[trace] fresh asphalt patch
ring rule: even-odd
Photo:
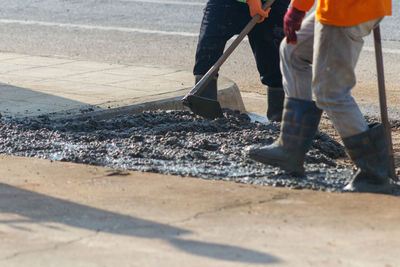
[[[213,120],[204,119],[186,111],[156,111],[122,115],[106,120],[87,118],[76,119],[71,118],[52,120],[45,116],[34,118],[0,120],[0,153],[10,155],[41,158],[52,160],[72,162],[111,167],[121,170],[131,170],[209,179],[232,181],[243,183],[284,187],[296,189],[308,189],[341,192],[343,187],[350,179],[355,169],[340,163],[346,155],[343,146],[322,132],[318,132],[308,153],[305,161],[306,177],[301,178],[288,175],[279,169],[253,161],[247,156],[247,148],[251,146],[260,146],[270,144],[279,136],[280,123],[263,124],[251,121],[246,114],[224,109],[224,117]],[[400,190],[396,189],[394,194],[400,196]]]

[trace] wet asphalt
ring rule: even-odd
[[[346,156],[343,146],[324,133],[318,132],[306,157],[306,177],[302,178],[290,176],[279,169],[253,161],[247,156],[247,149],[251,146],[258,146],[270,144],[279,136],[280,123],[263,124],[251,122],[249,116],[225,108],[223,118],[212,120],[203,119],[187,111],[155,111],[124,115],[105,120],[89,118],[51,120],[46,116],[22,119],[0,119],[0,153],[18,156],[33,157],[103,166],[126,170],[131,170],[209,179],[232,181],[251,184],[285,187],[295,189],[308,189],[340,192],[355,171],[353,167],[345,166],[338,163],[337,159],[342,159]],[[400,196],[400,190],[396,189],[394,194]]]

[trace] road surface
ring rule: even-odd
[[[32,55],[59,56],[115,63],[127,63],[159,65],[189,70],[193,67],[197,38],[203,10],[206,0],[43,0],[39,1],[29,0],[4,0],[0,13],[0,51],[23,53]],[[400,79],[398,73],[400,58],[400,15],[394,12],[394,16],[385,19],[382,24],[382,29],[388,97],[393,108],[400,99],[399,85]],[[242,91],[265,93],[265,87],[260,83],[248,42],[243,42],[222,67],[221,74],[234,79]],[[358,84],[355,94],[363,102],[377,102],[375,61],[372,38],[368,37],[357,68]],[[393,0],[393,11],[399,10],[400,2]]]

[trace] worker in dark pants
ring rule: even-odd
[[[279,49],[280,43],[284,36],[283,29],[283,17],[287,9],[290,0],[276,0],[272,6],[270,12],[262,14],[261,4],[261,0],[247,0],[247,5],[245,0],[209,0],[204,10],[204,14],[201,26],[195,61],[194,72],[196,84],[210,68],[211,68],[223,53],[226,44],[229,39],[236,34],[240,33],[253,16],[257,14],[262,15],[262,19],[256,25],[248,35],[251,48],[254,55],[262,83],[268,87],[268,103],[267,118],[273,121],[280,121],[282,117],[282,113],[284,97],[284,92],[282,88],[282,79],[279,64]],[[206,87],[201,96],[212,99],[217,100],[217,75]],[[257,10],[258,6],[261,11]]]

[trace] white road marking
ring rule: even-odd
[[[198,37],[199,33],[182,32],[170,31],[154,30],[135,28],[109,26],[88,25],[84,24],[61,23],[27,20],[20,20],[4,19],[0,19],[0,24],[8,24],[31,25],[44,26],[49,27],[72,28],[86,30],[112,31],[152,34],[167,35],[189,37]],[[383,48],[384,53],[396,54],[400,55],[400,49],[395,49]],[[364,46],[363,50],[371,52],[374,52],[374,47],[370,47]],[[126,0],[129,1],[158,1],[156,0]],[[159,2],[164,2],[163,0]],[[176,2],[175,0],[171,2]]]
[[[188,2],[180,1],[162,0],[122,0],[120,1],[127,2],[134,2],[151,3],[164,4],[177,5],[181,5],[198,6],[204,6],[205,4],[206,3],[196,2]]]
[[[170,35],[177,36],[192,37],[196,37],[200,34],[196,33],[184,32],[153,30],[136,28],[105,26],[89,25],[81,24],[59,23],[38,21],[26,20],[0,19],[0,24],[9,24],[30,25],[45,26],[50,27],[71,28],[75,28],[85,30],[92,30],[109,31],[130,32],[150,34]]]

